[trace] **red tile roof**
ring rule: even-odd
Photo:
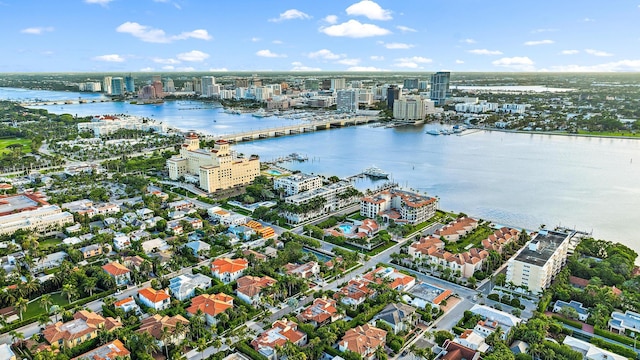
[[[215,316],[223,312],[228,309],[233,307],[233,297],[223,293],[213,295],[207,294],[203,294],[196,297],[192,300],[191,306],[186,309],[187,312],[191,314],[196,314],[200,310],[204,313],[211,316]]]
[[[130,272],[130,270],[123,265],[116,262],[112,262],[102,266],[103,271],[104,270],[108,273],[113,276],[117,276],[125,274]]]
[[[151,302],[154,303],[158,303],[171,298],[170,297],[164,290],[156,290],[150,287],[149,288],[145,288],[138,291],[138,295],[143,297],[147,299]]]

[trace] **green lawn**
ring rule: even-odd
[[[54,237],[55,238],[50,238],[39,242],[39,247],[41,250],[45,250],[49,248],[56,247],[63,242],[59,239]]]
[[[22,152],[23,153],[27,153],[31,151],[31,140],[27,139],[15,138],[11,138],[9,139],[0,139],[0,153],[6,153],[11,151],[11,149],[7,149],[8,145],[18,144],[23,145]]]
[[[487,225],[481,225],[471,233],[467,235],[462,238],[457,242],[453,242],[445,244],[445,249],[453,253],[457,253],[464,252],[466,247],[470,244],[473,244],[473,247],[480,247],[481,241],[485,239],[495,231]]]
[[[23,318],[26,319],[38,316],[45,313],[45,309],[40,306],[40,299],[38,298],[28,304],[27,309],[23,314]],[[61,306],[69,304],[67,298],[63,296],[59,293],[51,294],[51,299],[53,303]]]
[[[640,133],[628,131],[601,131],[603,132],[595,131],[590,131],[580,130],[579,129],[578,134],[583,135],[603,136],[620,137],[622,136],[627,137],[640,137]]]

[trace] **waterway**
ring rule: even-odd
[[[640,140],[589,138],[495,132],[477,132],[463,136],[432,136],[424,132],[434,125],[416,127],[379,128],[360,126],[269,139],[234,145],[236,151],[248,154],[259,154],[265,161],[295,152],[307,155],[310,161],[284,163],[285,167],[310,173],[347,177],[374,165],[390,173],[393,180],[406,187],[439,197],[441,209],[463,212],[502,224],[534,229],[543,223],[549,227],[559,225],[593,232],[594,236],[626,244],[640,253],[640,241],[637,235],[640,222],[638,207],[640,203]],[[228,126],[224,132],[243,132],[270,120],[275,127],[294,121],[286,119],[256,118],[246,115],[223,114],[220,109],[180,110],[180,105],[168,102],[158,107],[113,103],[66,105],[62,108],[46,107],[51,111],[85,115],[127,113],[150,117],[182,129],[196,129],[215,134],[217,124]],[[384,183],[362,178],[354,184],[361,189]],[[39,93],[37,98],[48,99],[52,97]]]

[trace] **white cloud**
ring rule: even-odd
[[[253,42],[257,42],[261,41],[261,39],[257,37],[252,37],[251,40]]]
[[[393,66],[396,67],[403,68],[416,69],[421,68],[419,64],[414,62],[406,61],[408,62],[399,62],[394,64]]]
[[[366,38],[364,37],[380,36],[387,35],[391,33],[390,31],[373,24],[365,24],[353,19],[346,22],[339,24],[326,27],[321,27],[320,31],[327,35],[337,37]]]
[[[409,49],[414,47],[414,45],[413,44],[399,43],[385,43],[384,46],[385,48],[390,49]]]
[[[277,44],[278,45],[283,44],[283,41],[279,40],[273,40],[272,42],[273,44]]]
[[[585,22],[594,22],[595,20],[591,18],[587,17],[582,20]]]
[[[469,44],[473,44],[476,43],[476,40],[469,38],[465,38],[467,39],[465,39],[459,41],[465,43]]]
[[[372,72],[389,71],[387,70],[371,66],[355,66],[347,68],[347,71],[362,72]]]
[[[478,49],[474,49],[467,52],[478,55],[500,55],[504,54],[502,52],[498,50]]]
[[[93,57],[92,59],[96,61],[113,62],[124,62],[125,60],[123,57],[117,54],[108,54],[106,55],[102,55]]]
[[[50,32],[54,31],[54,27],[29,27],[31,28],[26,28],[21,30],[20,32],[22,33],[35,35],[39,35],[45,32]]]
[[[265,50],[260,50],[256,52],[257,57],[258,56],[272,58],[276,58],[287,57],[287,55],[274,53],[271,51],[267,49],[263,49]]]
[[[152,61],[159,64],[166,64],[173,65],[181,63],[180,61],[172,58],[166,58],[168,59],[160,58],[153,58]]]
[[[174,66],[170,65],[166,65],[161,68],[164,70],[174,70],[175,68]]]
[[[406,26],[398,25],[400,26],[396,26],[396,28],[403,32],[417,32],[417,30]]]
[[[413,57],[405,58],[401,58],[395,60],[397,61],[402,62],[406,62],[425,63],[430,63],[434,61],[432,59],[418,56],[414,56]]]
[[[344,65],[353,66],[354,66],[359,64],[361,60],[359,59],[352,59],[347,58],[336,61],[336,63]]]
[[[557,31],[557,29],[549,28],[538,28],[540,29],[535,29],[531,31],[532,34],[548,32],[553,32]]]
[[[154,71],[154,68],[150,67],[146,67],[139,70],[141,72],[150,72]]]
[[[88,4],[98,4],[102,6],[105,6],[113,0],[83,0]]]
[[[323,20],[328,23],[330,24],[334,24],[337,23],[338,19],[339,18],[335,15],[327,15]]]
[[[280,14],[278,18],[273,18],[268,20],[271,22],[279,22],[287,20],[300,19],[309,19],[312,17],[311,16],[299,10],[295,9],[290,9]]]
[[[127,33],[145,42],[156,43],[169,43],[178,40],[185,40],[190,38],[204,40],[210,40],[212,37],[207,30],[199,29],[188,32],[183,32],[177,35],[168,36],[164,30],[154,28],[134,22],[125,22],[116,28],[116,31],[122,33]]]
[[[462,60],[457,60],[459,59],[455,60],[455,63],[458,64],[464,64],[464,61]]]
[[[369,59],[376,61],[380,61],[384,60],[384,56],[380,56],[374,55],[369,57],[371,58]]]
[[[208,71],[215,72],[228,72],[229,70],[225,67],[221,68],[209,68]]]
[[[561,54],[564,55],[571,55],[578,54],[579,52],[579,50],[565,50],[561,51]]]
[[[528,41],[523,44],[526,46],[532,46],[541,45],[552,44],[555,42],[552,40],[547,39],[543,40],[540,40]]]
[[[534,71],[534,66],[533,68],[534,62],[530,58],[526,57],[505,57],[492,62],[493,65],[520,71]]]
[[[193,51],[177,54],[176,57],[180,60],[190,62],[201,62],[210,57],[210,55],[201,51],[197,50],[191,50]]]
[[[595,56],[602,57],[606,57],[613,56],[613,54],[602,51],[591,49],[585,49],[584,51],[588,54]]]
[[[327,49],[323,49],[307,54],[308,57],[313,59],[314,58],[318,58],[328,60],[335,60],[339,59],[344,56],[342,55],[336,54],[331,51]]]
[[[321,69],[320,68],[304,66],[301,62],[292,62],[291,65],[293,66],[290,71],[321,71]]]
[[[354,16],[364,16],[372,20],[388,20],[392,19],[391,12],[392,11],[384,9],[374,1],[367,0],[363,0],[350,6],[346,10],[346,14]]]
[[[636,72],[640,71],[640,60],[622,60],[618,61],[594,65],[589,65],[585,66],[581,65],[570,65],[552,66],[550,71],[565,72]]]
[[[176,69],[177,71],[184,72],[191,72],[197,70],[193,67],[180,67]]]

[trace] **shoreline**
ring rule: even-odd
[[[585,134],[576,134],[564,133],[549,131],[535,131],[513,130],[492,128],[470,127],[469,129],[481,130],[486,131],[493,132],[516,133],[520,134],[541,135],[552,135],[556,136],[577,137],[593,138],[614,139],[619,139],[640,140],[640,136],[615,136],[607,135]]]

